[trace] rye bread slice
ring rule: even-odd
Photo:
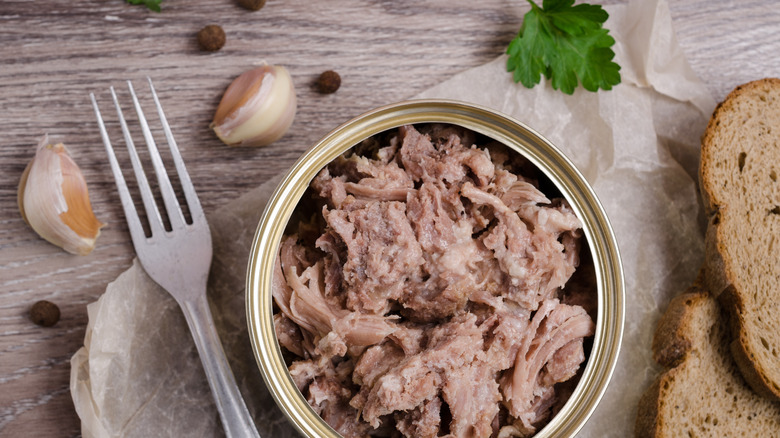
[[[705,280],[707,289],[717,296],[730,313],[734,334],[731,351],[744,376],[757,393],[780,400],[780,180],[780,79],[771,78],[751,82],[738,87],[716,108],[702,139],[700,186],[710,217],[706,240]]]
[[[780,437],[780,403],[757,395],[753,392],[740,373],[729,351],[728,342],[730,334],[725,321],[727,317],[716,300],[708,292],[695,285],[671,301],[656,330],[653,342],[653,357],[660,364],[667,368],[646,391],[640,399],[635,426],[635,436],[639,438],[690,437],[726,437],[749,436]]]

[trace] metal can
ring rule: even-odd
[[[446,123],[461,126],[500,142],[524,156],[552,181],[567,200],[582,223],[595,268],[598,300],[595,334],[591,351],[577,387],[564,406],[536,436],[541,437],[573,437],[589,418],[605,391],[618,358],[624,323],[624,279],[616,240],[603,208],[588,183],[570,161],[550,142],[522,123],[488,108],[451,100],[416,100],[389,105],[370,111],[339,126],[306,152],[285,175],[267,204],[255,235],[249,260],[246,289],[246,306],[249,333],[255,356],[265,382],[279,407],[303,436],[336,438],[340,436],[313,411],[292,380],[275,335],[271,286],[274,266],[281,240],[289,219],[310,183],[320,170],[335,158],[363,140],[381,132],[407,124]]]

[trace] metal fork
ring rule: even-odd
[[[152,236],[146,236],[110,141],[94,95],[90,93],[91,99],[119,193],[137,256],[149,276],[173,296],[183,311],[198,350],[227,438],[260,437],[239,391],[214,325],[206,295],[206,285],[212,257],[211,234],[203,211],[151,81],[147,79],[181,184],[192,220],[191,225],[186,222],[131,82],[128,85],[157,178],[171,230],[167,232],[136,150],[113,87],[111,92],[139,188]]]

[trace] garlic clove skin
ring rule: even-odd
[[[87,255],[94,249],[96,240],[104,224],[97,220],[92,209],[85,180],[82,173],[62,143],[51,145],[45,136],[39,145],[35,156],[23,172],[18,189],[18,204],[22,217],[42,238],[72,254]]]
[[[218,106],[211,126],[221,141],[230,146],[265,146],[279,139],[286,133],[293,121],[297,108],[297,101],[293,81],[287,69],[281,66],[272,66],[266,65],[245,72],[236,78],[227,89]]]

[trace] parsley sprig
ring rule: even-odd
[[[135,5],[145,5],[148,9],[156,12],[160,12],[161,8],[160,4],[163,0],[126,0],[127,3]]]
[[[572,94],[579,81],[588,91],[596,91],[600,88],[607,90],[621,81],[619,70],[620,66],[612,61],[614,54],[612,47],[615,41],[601,25],[608,19],[608,13],[599,5],[582,4],[574,5],[574,0],[543,0],[542,9],[532,0],[528,0],[532,8],[525,16],[519,33],[508,46],[507,70],[513,73],[514,81],[531,88],[540,82],[542,73],[551,82],[554,89],[559,89],[567,94]]]

